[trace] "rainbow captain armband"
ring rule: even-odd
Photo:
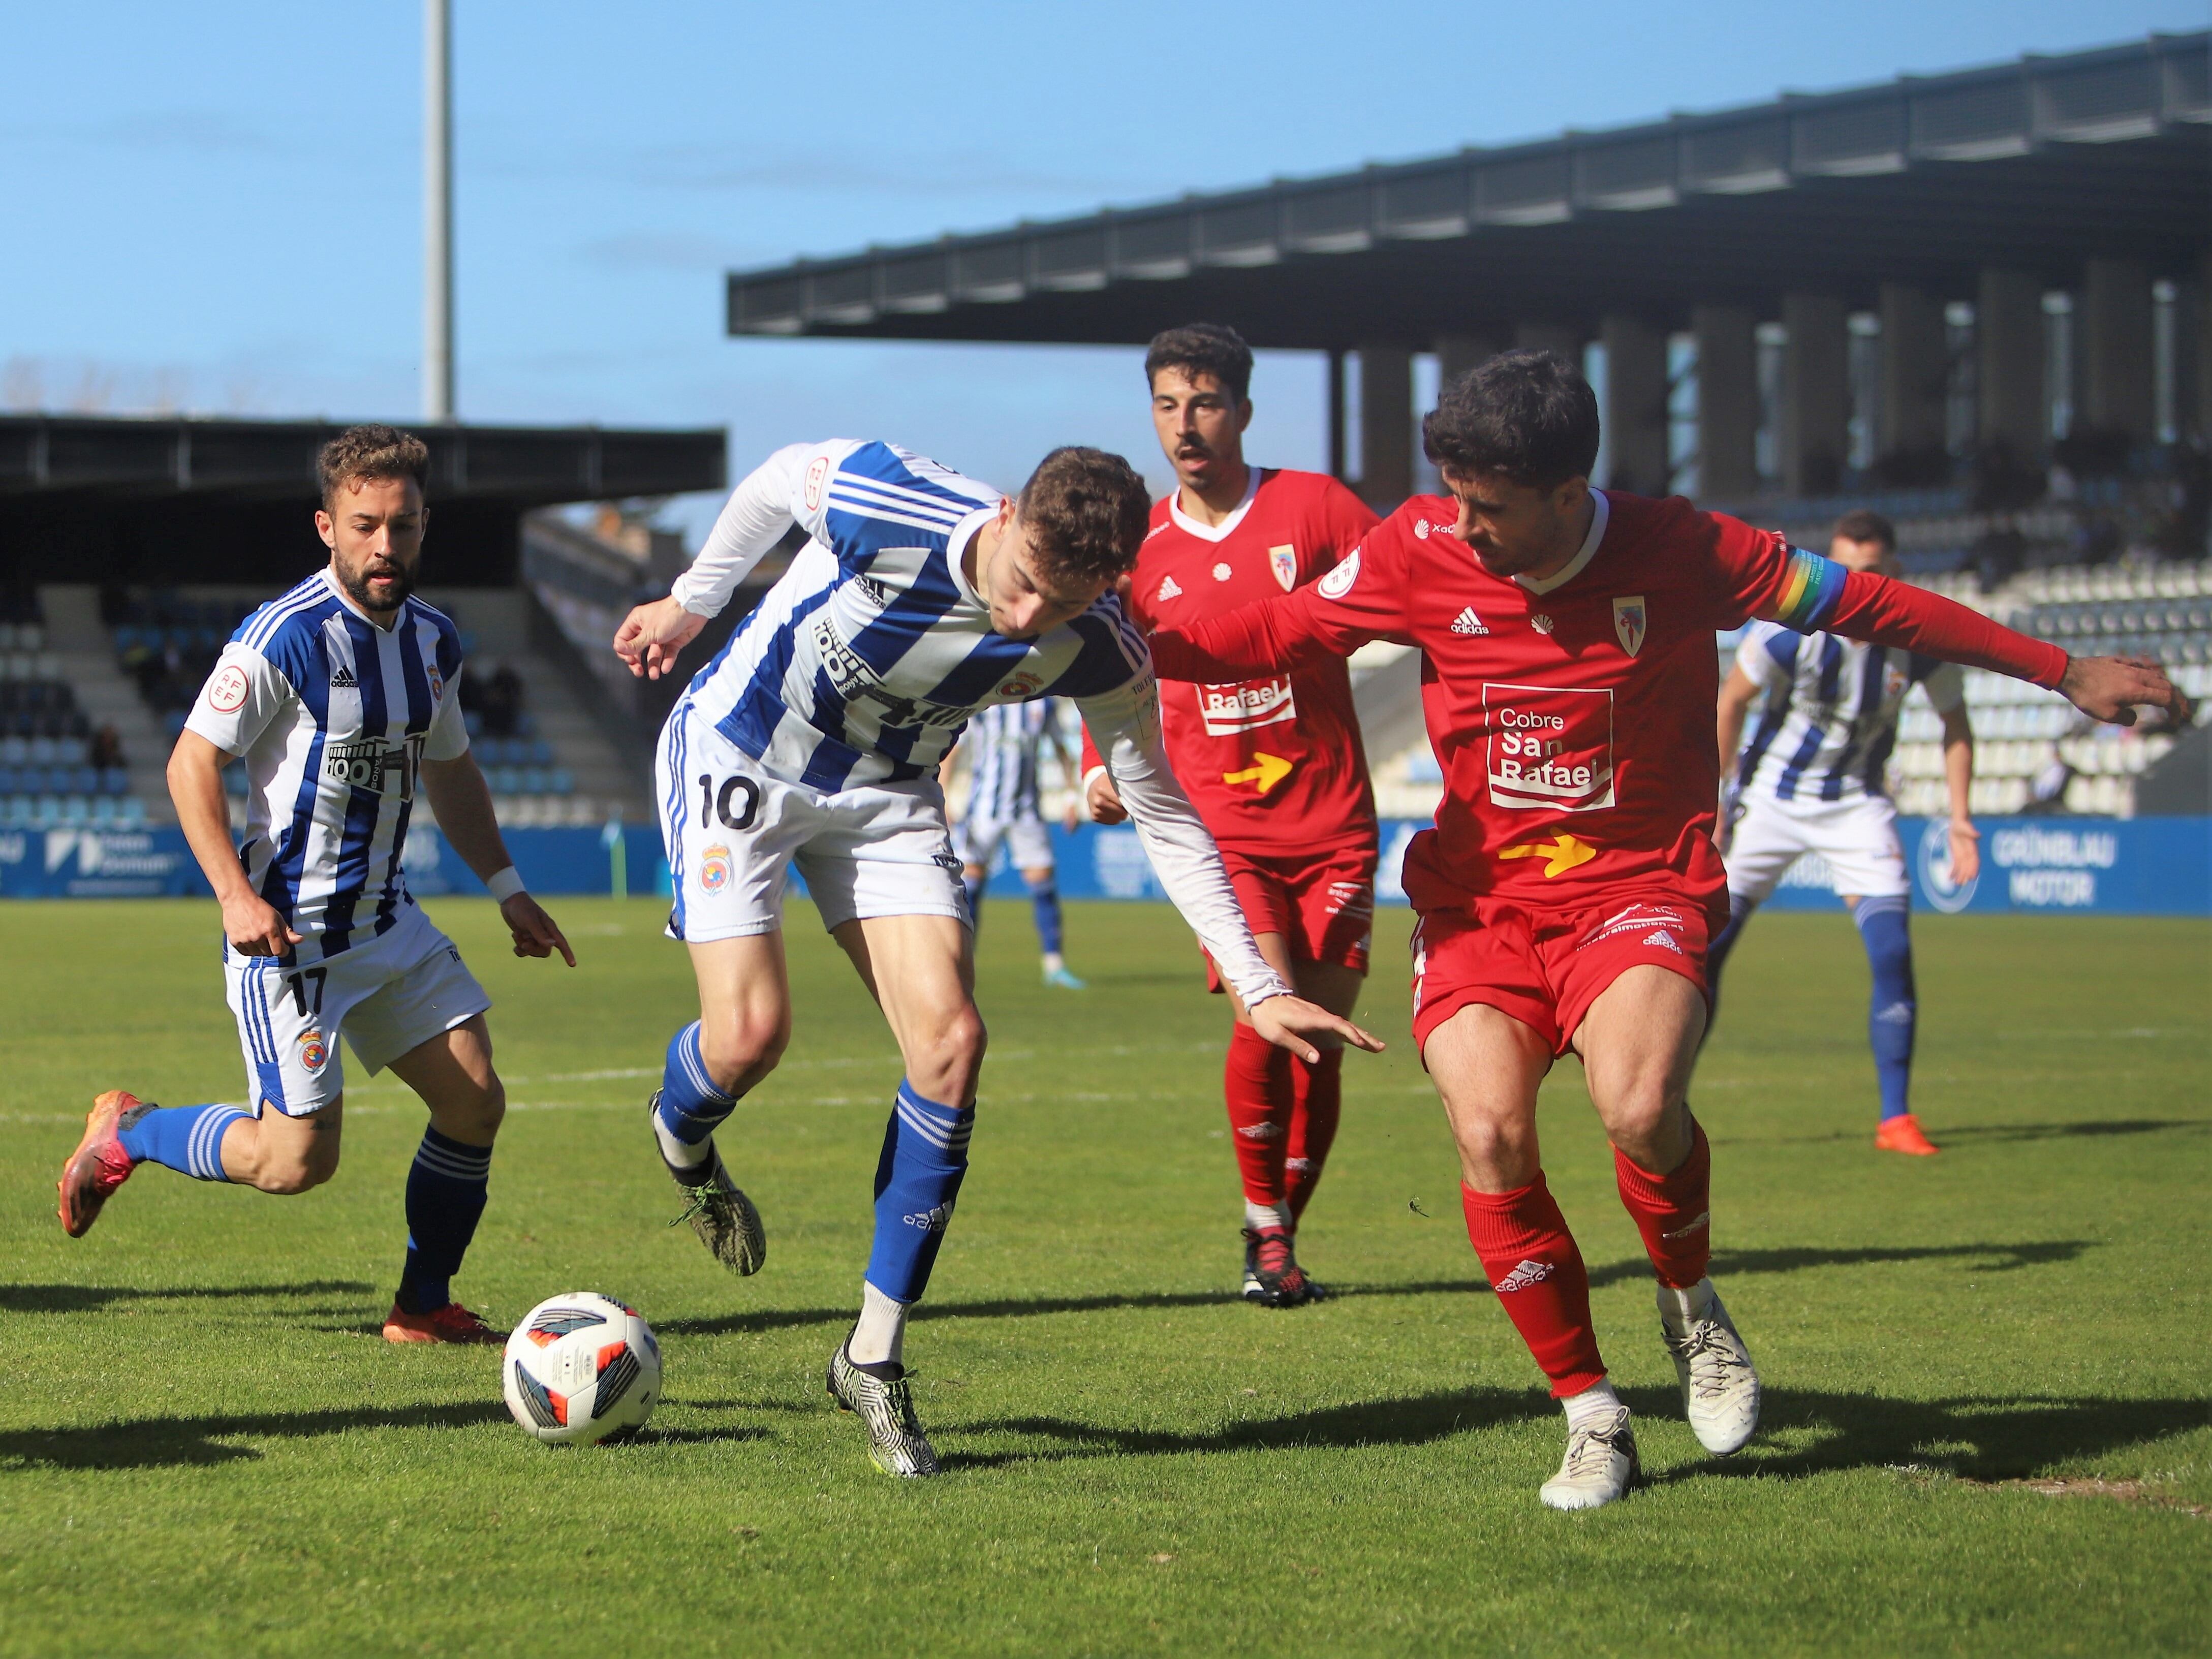
[[[1810,633],[1823,628],[1840,602],[1849,572],[1841,565],[1803,549],[1792,547],[1777,605],[1768,618],[1797,632]]]

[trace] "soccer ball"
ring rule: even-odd
[[[506,1344],[503,1364],[504,1399],[523,1430],[549,1444],[592,1443],[634,1433],[646,1423],[660,1393],[661,1364],[657,1340],[641,1316],[622,1303],[592,1291],[557,1295],[538,1304],[518,1325]]]

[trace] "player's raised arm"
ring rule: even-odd
[[[1404,560],[1398,544],[1401,521],[1394,516],[1316,582],[1180,629],[1160,629],[1150,637],[1156,672],[1164,678],[1212,684],[1230,682],[1287,670],[1323,657],[1346,657],[1370,641],[1388,637],[1409,641],[1402,605]]]
[[[1879,574],[1852,570],[1800,548],[1773,554],[1771,541],[1766,562],[1775,567],[1775,578],[1754,604],[1753,614],[1802,631],[1819,629],[2021,678],[2057,691],[2095,720],[2126,726],[2135,724],[2136,706],[2160,707],[2179,725],[2193,718],[2192,703],[2156,664],[2137,658],[2071,658],[2056,645],[2017,632],[1948,599]]]
[[[636,677],[657,678],[672,671],[680,652],[726,605],[737,588],[801,515],[820,511],[825,494],[825,480],[848,443],[791,445],[779,450],[741,481],[726,504],[700,554],[673,584],[669,597],[635,607],[620,626],[611,646]]]
[[[1102,751],[1121,797],[1164,888],[1243,1004],[1263,1037],[1312,1063],[1321,1057],[1309,1037],[1329,1035],[1368,1052],[1382,1052],[1383,1043],[1355,1024],[1297,996],[1260,955],[1236,899],[1214,841],[1174,775],[1160,738],[1156,695],[1150,674],[1117,693],[1081,701],[1085,720]]]

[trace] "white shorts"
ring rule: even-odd
[[[411,904],[403,908],[401,922],[386,933],[321,962],[289,968],[274,957],[242,956],[225,946],[226,996],[239,1027],[252,1100],[294,1117],[311,1115],[337,1101],[343,1089],[341,1034],[371,1076],[413,1048],[490,1008],[489,1000],[449,939]]]
[[[1754,794],[1742,800],[1724,860],[1730,896],[1762,902],[1771,895],[1785,872],[1803,853],[1815,853],[1828,865],[1838,893],[1864,897],[1910,896],[1911,885],[1896,829],[1895,806],[1887,798],[1870,796],[1844,801],[1784,802]]]
[[[952,849],[941,787],[932,777],[828,792],[778,779],[727,739],[689,703],[681,703],[664,728],[656,756],[656,780],[673,898],[668,936],[696,943],[778,931],[788,866],[795,862],[828,929],[855,919],[929,914],[968,921],[960,860]]]
[[[1053,869],[1054,862],[1049,831],[1039,815],[1031,811],[1011,820],[969,817],[963,822],[956,832],[955,847],[964,865],[980,867],[988,874],[995,854],[1002,842],[1006,846],[1011,863],[1016,870]]]

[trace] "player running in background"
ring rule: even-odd
[[[1436,828],[1413,838],[1404,882],[1419,921],[1414,937],[1414,1031],[1458,1143],[1468,1233],[1501,1303],[1565,1405],[1570,1431],[1563,1466],[1540,1494],[1553,1508],[1590,1508],[1620,1498],[1638,1474],[1629,1413],[1610,1388],[1591,1320],[1585,1264],[1543,1177],[1534,1120],[1538,1086],[1559,1054],[1580,1053],[1592,1102],[1613,1146],[1618,1188],[1654,1263],[1662,1339],[1675,1364],[1691,1426],[1709,1452],[1734,1452],[1755,1431],[1759,1387],[1747,1352],[1708,1278],[1711,1213],[1709,1146],[1685,1098],[1707,1010],[1703,968],[1707,938],[1726,921],[1724,868],[1713,842],[1719,772],[1711,721],[1719,684],[1714,633],[1758,617],[2006,672],[2057,690],[2097,718],[2131,722],[2134,705],[2188,706],[2155,666],[2113,659],[2075,659],[1930,593],[1820,557],[1728,517],[1588,486],[1600,436],[1595,398],[1580,374],[1551,353],[1518,351],[1496,357],[1448,386],[1423,431],[1449,495],[1410,499],[1320,583],[1152,641],[1162,674],[1209,683],[1283,669],[1386,637],[1422,648],[1427,727],[1447,781]]]
[[[390,1342],[503,1342],[449,1292],[485,1205],[491,1152],[505,1107],[484,1016],[490,1002],[450,942],[409,894],[400,863],[418,782],[446,840],[493,892],[520,956],[574,957],[558,928],[526,892],[508,859],[459,706],[461,651],[453,623],[412,595],[423,544],[428,451],[420,440],[386,426],[353,428],[324,447],[318,458],[323,505],[314,517],[330,564],[240,623],[198,697],[167,767],[181,827],[222,908],[224,975],[246,1064],[251,1109],[216,1104],[162,1109],[118,1090],[100,1095],[60,1182],[60,1218],[71,1237],[82,1236],[137,1164],[150,1160],[204,1181],[239,1182],[270,1194],[301,1194],[331,1179],[338,1166],[343,1086],[341,1035],[371,1075],[388,1066],[426,1103],[431,1117],[405,1183],[407,1248],[399,1287],[382,1333]],[[246,839],[234,848],[221,769],[240,756],[247,768]]]
[[[876,1227],[858,1321],[830,1361],[829,1392],[862,1419],[878,1467],[901,1476],[934,1474],[939,1465],[915,1417],[902,1359],[906,1314],[927,1285],[965,1173],[986,1034],[974,1001],[971,922],[936,773],[963,726],[980,708],[1048,696],[1073,696],[1097,734],[1161,882],[1272,1039],[1311,1059],[1310,1036],[1380,1047],[1354,1025],[1297,997],[1254,948],[1211,838],[1176,781],[1159,740],[1155,681],[1144,642],[1107,590],[1134,560],[1147,512],[1145,486],[1123,459],[1063,447],[1047,456],[1015,500],[890,444],[840,441],[782,448],[738,485],[698,557],[665,599],[632,611],[614,644],[636,673],[661,674],[795,520],[811,538],[775,586],[678,700],[660,737],[657,771],[675,902],[668,932],[690,945],[702,1012],[672,1039],[650,1123],[670,1175],[695,1198],[700,1236],[728,1264],[750,1272],[763,1249],[757,1218],[722,1168],[713,1131],[775,1065],[789,1039],[791,1007],[781,933],[785,868],[796,860],[824,922],[882,1007],[906,1060],[875,1176]]]
[[[1352,1012],[1367,971],[1377,855],[1375,807],[1346,665],[1333,657],[1234,683],[1169,688],[1162,697],[1162,726],[1174,769],[1220,848],[1247,922],[1263,956],[1303,996],[1341,1016]],[[1144,629],[1188,624],[1310,582],[1337,565],[1377,520],[1345,485],[1326,475],[1255,466],[1243,454],[1253,353],[1232,328],[1199,323],[1156,336],[1145,362],[1157,434],[1177,477],[1177,490],[1157,504],[1127,592],[1129,610]],[[1270,1307],[1297,1307],[1320,1293],[1295,1257],[1295,1233],[1326,1162],[1340,1120],[1341,1048],[1322,1041],[1318,1061],[1303,1061],[1261,1036],[1231,988],[1232,1032],[1224,1067],[1224,1097],[1244,1194],[1244,1297]],[[1123,816],[1113,782],[1092,749],[1085,748],[1086,795],[1094,818],[1111,823]],[[1209,965],[1209,988],[1229,989]]]
[[[1064,959],[1062,920],[1050,834],[1041,816],[1038,766],[1040,747],[1050,745],[1066,776],[1075,773],[1062,738],[1054,726],[1054,699],[1042,698],[1030,702],[997,704],[978,712],[954,752],[966,758],[969,784],[963,811],[955,828],[955,849],[963,864],[963,884],[973,924],[980,929],[981,908],[993,860],[1004,843],[1029,892],[1041,950],[1042,981],[1048,987],[1081,991],[1085,984],[1067,969]],[[1065,817],[1065,828],[1074,830],[1079,816],[1071,798]]]
[[[1727,866],[1729,919],[1709,947],[1705,973],[1717,1012],[1720,971],[1744,926],[1801,854],[1816,852],[1827,864],[1861,936],[1873,975],[1869,1026],[1881,1097],[1876,1148],[1923,1157],[1936,1153],[1911,1108],[1909,1089],[1917,1022],[1917,1000],[1908,923],[1911,885],[1884,778],[1904,698],[1914,684],[1922,684],[1941,720],[1949,816],[1949,856],[1955,879],[1970,882],[1978,871],[1978,835],[1969,815],[1974,743],[1957,665],[1820,632],[1804,634],[1762,620],[1747,629],[1717,702],[1718,756],[1731,793],[1720,839]],[[1899,575],[1893,527],[1881,515],[1863,509],[1846,514],[1836,525],[1827,556],[1847,570]],[[1747,712],[1763,693],[1765,707],[1748,743],[1742,739]]]

